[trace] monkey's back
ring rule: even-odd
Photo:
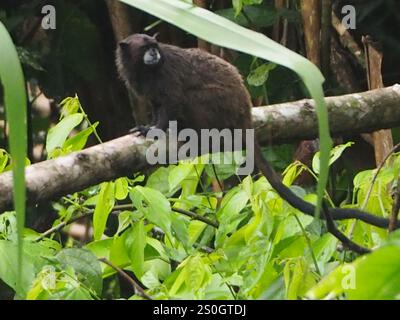
[[[159,44],[164,56],[164,62],[150,84],[148,95],[152,97],[156,104],[162,104],[167,107],[170,120],[177,120],[180,128],[191,128],[196,130],[213,128],[220,129],[235,129],[252,128],[250,112],[251,100],[241,76],[236,68],[222,59],[199,49],[183,49],[169,45]]]

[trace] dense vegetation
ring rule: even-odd
[[[337,223],[341,231],[358,244],[374,250],[363,257],[350,251],[328,231],[324,221],[298,212],[280,198],[265,178],[257,174],[245,177],[236,175],[238,165],[197,164],[195,160],[139,172],[74,193],[50,202],[27,207],[25,228],[21,230],[21,211],[8,211],[0,214],[0,299],[119,299],[398,299],[400,292],[400,279],[397,275],[400,264],[400,233],[374,227],[360,221],[346,220]],[[146,116],[140,113],[133,98],[129,99],[117,78],[113,61],[115,42],[106,4],[98,1],[52,1],[57,9],[57,30],[45,31],[40,28],[42,0],[30,1],[5,1],[0,7],[0,18],[13,38],[28,86],[28,150],[25,164],[58,158],[121,135]],[[361,208],[380,217],[389,217],[395,204],[400,164],[400,155],[394,150],[378,170],[374,162],[373,148],[358,136],[343,137],[330,152],[329,165],[332,169],[323,199],[331,206]],[[227,50],[223,55],[241,71],[256,106],[299,99],[308,96],[307,83],[300,81],[305,64],[291,70],[249,54]],[[240,0],[236,1],[210,1],[210,10],[238,24],[271,36],[279,21],[287,23],[292,34],[286,39],[288,48],[306,55],[300,8],[296,0],[287,8],[275,8],[276,1]],[[398,21],[395,1],[355,1],[359,27],[353,33],[354,38],[369,33],[381,41],[386,59],[382,73],[386,86],[399,80],[400,74],[391,71],[400,50],[400,42],[393,21]],[[265,148],[265,155],[282,174],[283,182],[309,202],[318,203],[317,183],[328,174],[320,162],[320,153],[293,156],[297,145],[293,143]],[[197,39],[136,9],[129,13],[136,18],[135,32],[160,32],[161,40],[185,47],[198,45]],[[344,57],[353,77],[345,84],[333,69],[326,73],[325,93],[331,95],[368,89],[363,69],[348,52]],[[10,138],[18,129],[10,130],[0,121],[0,174],[15,169],[18,163]],[[6,95],[0,99],[0,118],[5,120]],[[3,66],[0,70],[0,79],[6,79]],[[208,50],[221,52],[220,48],[210,46]],[[4,82],[0,97],[8,90]],[[12,113],[8,111],[6,120],[11,122]],[[381,12],[381,20],[373,17]],[[332,1],[340,7],[341,1]]]

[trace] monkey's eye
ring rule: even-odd
[[[144,64],[149,66],[153,66],[157,65],[160,61],[161,59],[161,55],[158,49],[154,47],[149,47],[145,52],[143,58],[143,62]]]

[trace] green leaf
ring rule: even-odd
[[[130,196],[136,208],[142,212],[149,221],[158,226],[166,233],[171,236],[171,209],[170,204],[166,197],[162,193],[157,190],[145,187],[140,186],[136,186],[130,191]],[[143,203],[148,206],[143,206]]]
[[[350,147],[355,143],[353,142],[348,142],[348,143],[336,146],[331,150],[329,162],[329,166],[330,166],[336,161],[337,161],[345,150]],[[318,152],[314,155],[313,159],[312,164],[313,171],[318,174],[319,174],[320,170],[320,161],[319,156],[320,158],[320,152]]]
[[[324,264],[328,262],[336,251],[336,249],[338,241],[334,236],[328,233],[322,236],[322,237],[318,239],[312,244],[312,248],[315,256],[318,262],[319,263]]]
[[[50,157],[54,150],[63,146],[67,138],[70,134],[72,130],[82,122],[84,118],[83,114],[78,113],[67,116],[62,120],[55,126],[49,130],[46,141],[46,150]]]
[[[78,112],[80,108],[80,103],[78,98],[77,96],[75,97],[68,97],[63,100],[60,104],[61,110],[61,119],[65,117],[73,114],[78,113]]]
[[[235,16],[238,16],[240,13],[243,7],[243,1],[241,0],[232,0],[232,4],[234,9],[235,9]]]
[[[0,20],[0,42],[1,46],[0,53],[0,80],[4,90],[4,101],[6,113],[6,117],[9,125],[9,141],[11,156],[13,160],[13,194],[15,209],[17,213],[18,235],[18,256],[19,262],[17,268],[20,272],[18,274],[22,273],[22,257],[23,253],[22,242],[22,236],[25,220],[25,204],[26,200],[25,179],[25,162],[27,151],[27,100],[23,73],[16,49],[8,32]],[[23,280],[18,277],[16,281],[22,283]]]
[[[95,241],[93,241],[87,244],[84,248],[85,248],[89,250],[98,258],[109,258],[110,250],[110,248],[113,242],[113,239],[109,238],[110,239],[106,239]]]
[[[18,246],[13,242],[4,240],[0,240],[0,279],[13,289],[16,291],[17,297],[24,299],[34,279],[36,274],[48,261],[44,257],[53,255],[55,251],[40,243],[35,243],[25,242],[23,248],[23,264],[19,270],[18,265],[19,261],[18,256]],[[21,282],[17,283],[19,278]]]
[[[95,255],[91,251],[84,249],[72,248],[70,249],[64,249],[57,254],[56,258],[59,263],[65,268],[68,266],[72,267],[77,274],[78,275],[78,279],[88,287],[92,289],[96,292],[98,296],[101,296],[103,283],[102,280],[102,272],[100,264]]]
[[[175,190],[181,185],[181,183],[191,175],[194,167],[194,164],[188,163],[179,163],[178,165],[172,168],[169,173],[168,179],[170,190],[170,191]]]
[[[2,173],[6,167],[8,163],[9,159],[9,155],[8,154],[4,149],[0,149],[0,173]]]
[[[398,277],[400,270],[400,248],[396,246],[385,246],[368,255],[359,258],[350,264],[343,265],[338,267],[307,293],[310,298],[317,299],[328,297],[334,297],[346,292],[348,298],[353,300],[391,300],[400,298],[400,277]]]
[[[276,68],[276,65],[272,63],[264,63],[255,69],[251,71],[247,78],[247,83],[248,81],[249,85],[256,86],[261,86],[265,84],[265,83],[268,79],[270,71]]]
[[[243,189],[237,188],[233,188],[226,194],[222,200],[220,209],[217,214],[218,221],[221,223],[226,223],[232,220],[235,216],[239,215],[241,211],[245,208],[249,200],[249,196]]]
[[[127,196],[129,192],[128,183],[128,182],[127,178],[123,177],[118,179],[115,181],[115,198],[118,200],[124,200]]]
[[[72,137],[67,139],[63,145],[63,149],[68,152],[73,152],[82,150],[85,146],[89,137],[94,131],[94,129],[98,126],[99,122],[95,122],[92,126],[85,129],[80,132]]]
[[[143,220],[141,220],[133,225],[126,239],[126,245],[130,259],[131,263],[132,270],[135,274],[135,276],[140,280],[144,273],[144,251],[146,244],[146,233]]]
[[[267,28],[273,26],[279,16],[273,6],[268,5],[264,5],[258,6],[248,6],[242,9],[241,14],[237,15],[235,9],[231,8],[223,9],[215,11],[215,13],[238,24],[242,26],[247,27]],[[246,19],[245,14],[247,17]]]
[[[221,246],[227,234],[235,231],[240,223],[246,216],[245,214],[240,214],[247,204],[249,200],[249,196],[245,190],[238,188],[233,188],[226,194],[221,203],[221,207],[217,214],[217,218],[220,225],[217,231],[216,238],[215,242],[216,242],[217,247]]]
[[[189,240],[188,227],[188,223],[187,219],[180,215],[173,213],[171,215],[172,229],[174,232],[176,237],[186,249],[190,249]]]
[[[199,290],[205,283],[204,282],[208,281],[211,275],[211,271],[208,265],[204,264],[203,259],[199,256],[195,256],[190,258],[187,262],[185,266],[187,269],[187,277],[185,280],[187,285],[191,290],[195,292]]]
[[[117,234],[121,234],[124,230],[128,228],[132,221],[132,212],[130,211],[123,211],[119,213],[118,218],[118,229],[116,233]]]
[[[168,180],[169,174],[171,170],[175,166],[170,166],[168,167],[163,167],[159,168],[152,173],[147,180],[146,184],[145,186],[150,188],[155,189],[168,196],[170,188]]]
[[[301,163],[296,161],[288,166],[285,170],[283,174],[283,178],[282,183],[286,185],[287,186],[291,186],[293,183],[297,178],[305,169],[305,165]]]
[[[101,188],[95,209],[93,217],[94,239],[99,240],[104,232],[106,225],[107,220],[110,213],[113,208],[115,203],[114,192],[114,182],[105,182],[107,183],[102,183]]]
[[[53,299],[60,300],[80,300],[78,301],[85,300],[94,300],[88,290],[82,287],[77,287],[61,292],[61,294],[55,295],[54,295]]]
[[[129,232],[125,232],[120,236],[114,236],[110,249],[110,253],[109,260],[114,264],[122,268],[131,265],[131,260],[129,256],[129,251],[126,245],[126,240],[129,235]],[[113,274],[117,271],[108,266],[104,270],[104,275],[105,277]]]

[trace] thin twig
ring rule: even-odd
[[[94,213],[94,210],[91,210],[87,212],[74,217],[67,221],[65,221],[53,227],[42,233],[39,237],[34,240],[34,242],[38,242],[49,236],[54,233],[59,232],[65,227],[77,221],[90,216]]]
[[[219,223],[215,221],[213,221],[207,218],[196,214],[196,213],[182,209],[178,208],[172,208],[173,211],[187,216],[190,217],[195,220],[201,221],[215,228],[217,228],[219,227]]]
[[[124,271],[120,268],[105,258],[99,258],[98,260],[103,263],[111,267],[112,268],[126,280],[131,284],[135,292],[135,293],[148,300],[153,300],[137,282]]]
[[[218,184],[220,190],[218,191],[223,192],[223,187],[222,183],[219,178],[217,173],[216,168],[214,163],[211,163],[212,169],[216,180]]]
[[[300,227],[304,237],[306,241],[310,251],[312,259],[316,269],[316,271],[320,277],[322,274],[319,268],[317,260],[312,247],[311,241],[305,229],[297,215],[298,214],[294,214],[294,216],[297,222]]]

